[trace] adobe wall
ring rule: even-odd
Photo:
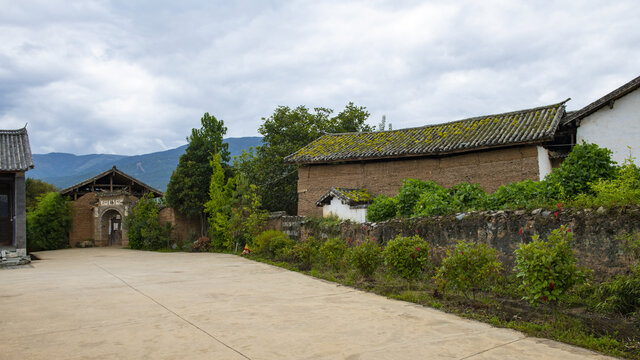
[[[78,243],[88,240],[93,240],[94,236],[94,220],[93,207],[97,200],[96,199],[95,193],[89,193],[84,195],[72,202],[72,216],[71,227],[69,235],[69,243],[70,247],[76,247]]]
[[[179,242],[183,242],[188,239],[189,231],[191,230],[195,231],[196,235],[200,235],[200,222],[198,217],[188,217],[179,213],[172,208],[166,207],[159,211],[159,220],[160,224],[171,223],[174,228],[172,234],[173,239]]]
[[[370,161],[355,163],[312,165],[301,166],[298,171],[298,215],[304,216],[315,215],[322,216],[322,208],[316,207],[315,202],[332,187],[357,188],[365,188],[374,194],[395,196],[404,179],[409,178],[435,181],[442,186],[449,187],[461,182],[478,183],[488,192],[493,192],[501,185],[528,179],[539,180],[538,151],[536,145],[500,149],[474,152],[437,158],[421,158],[381,161]]]

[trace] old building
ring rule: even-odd
[[[352,221],[361,223],[366,221],[367,209],[368,205],[372,203],[375,196],[365,189],[359,189],[339,188],[333,187],[328,191],[316,202],[316,206],[322,208],[322,213],[323,217],[336,216],[342,219],[347,219]]]
[[[72,223],[69,238],[70,247],[81,246],[126,246],[128,242],[126,231],[123,227],[123,219],[128,215],[131,208],[140,197],[148,193],[158,197],[163,196],[162,192],[151,187],[128,175],[119,170],[115,167],[61,191],[62,195],[69,196],[73,201]]]
[[[640,77],[638,77],[593,102],[580,110],[568,113],[561,123],[561,128],[573,128],[576,132],[576,139],[579,144],[583,141],[590,143],[594,143],[601,147],[605,147],[613,151],[612,159],[621,164],[630,156],[636,157],[636,164],[640,164],[638,158],[640,151]]]
[[[396,195],[403,179],[412,178],[435,181],[441,185],[449,187],[461,182],[478,183],[487,191],[493,192],[501,185],[528,179],[538,180],[544,178],[558,162],[553,159],[567,152],[553,145],[571,141],[571,129],[566,133],[557,132],[558,126],[565,113],[565,102],[513,112],[477,117],[436,125],[389,131],[357,133],[329,134],[325,135],[286,158],[284,162],[302,165],[298,168],[298,215],[322,215],[322,209],[315,203],[333,187],[365,189],[374,194]]]
[[[25,172],[34,167],[27,130],[24,128],[16,130],[0,130],[0,250],[2,254],[0,261],[4,263],[15,261],[20,262],[29,261],[26,252],[27,247],[26,226],[26,206],[25,183]]]

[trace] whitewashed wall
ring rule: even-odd
[[[547,175],[551,173],[552,169],[552,164],[550,159],[548,150],[541,146],[537,146],[538,154],[539,176],[539,180],[542,181]]]
[[[621,164],[629,156],[630,152],[628,146],[631,146],[631,156],[636,157],[635,163],[640,164],[638,157],[640,157],[640,89],[639,89],[615,101],[613,109],[606,106],[594,113],[582,119],[581,123],[577,130],[577,142],[581,144],[583,140],[589,143],[594,143],[601,147],[605,147],[613,151],[612,159]]]
[[[330,215],[334,215],[342,219],[347,220],[347,219],[355,222],[362,223],[366,221],[367,208],[352,208],[348,205],[342,203],[342,202],[339,198],[333,197],[329,205],[323,205],[323,217],[326,217]]]

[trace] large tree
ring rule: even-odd
[[[326,133],[334,133],[372,131],[372,127],[365,123],[369,116],[365,108],[349,103],[343,111],[332,117],[333,110],[325,108],[316,108],[311,111],[303,105],[292,109],[286,106],[279,106],[269,118],[263,118],[263,123],[258,130],[263,136],[263,145],[242,154],[236,161],[234,165],[237,171],[241,172],[251,183],[257,185],[265,209],[272,211],[279,211],[283,210],[290,214],[297,214],[297,166],[283,163],[283,159]]]
[[[201,234],[204,234],[204,205],[209,199],[209,188],[212,171],[210,161],[214,154],[219,154],[224,168],[228,170],[229,155],[228,144],[223,142],[223,138],[227,130],[223,121],[218,119],[206,112],[201,119],[201,128],[192,130],[191,135],[187,138],[188,146],[185,152],[180,158],[177,168],[172,174],[167,190],[166,198],[169,205],[184,215],[193,216],[199,216],[201,224]]]
[[[26,200],[26,205],[27,211],[33,210],[36,206],[38,202],[38,198],[47,193],[52,192],[56,192],[57,188],[52,184],[43,181],[38,179],[27,178],[25,182]]]

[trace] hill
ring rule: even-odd
[[[33,154],[35,168],[27,172],[28,177],[45,181],[53,184],[60,189],[66,188],[111,168],[115,165],[120,170],[161,191],[165,191],[171,175],[177,166],[179,157],[184,154],[187,144],[174,149],[146,154],[132,156],[101,154],[79,155],[63,153]],[[224,139],[229,145],[229,150],[232,157],[240,155],[242,151],[261,144],[261,137],[241,137]]]

